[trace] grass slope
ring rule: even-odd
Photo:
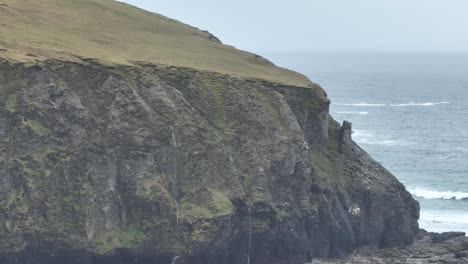
[[[132,64],[136,62],[151,63],[185,67],[226,74],[243,78],[256,78],[289,85],[309,87],[311,82],[301,74],[277,67],[260,57],[214,41],[208,33],[166,17],[122,3],[110,0],[0,0],[0,57],[18,61],[32,61],[50,58],[71,61],[78,61],[84,58],[94,59],[103,63],[118,64]]]

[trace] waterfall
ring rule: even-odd
[[[171,264],[175,264],[177,260],[178,258],[179,260],[180,256],[175,256],[172,261]]]
[[[172,148],[173,146],[172,156],[173,160],[172,161],[172,178],[171,183],[172,181],[171,187],[171,191],[176,208],[176,222],[178,225],[179,219],[179,213],[180,215],[179,209],[179,205],[177,199],[177,171],[177,159],[176,152],[178,145],[177,147],[177,142],[175,134],[174,129],[171,125],[170,127],[172,136]]]
[[[177,148],[177,143],[173,127],[172,126],[170,127],[172,135],[173,147],[176,148]]]
[[[247,264],[250,264],[250,257],[252,241],[252,230],[251,213],[251,206],[249,201],[248,208],[248,249],[247,260]]]

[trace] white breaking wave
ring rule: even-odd
[[[356,143],[357,142],[361,144],[374,145],[393,146],[407,146],[415,144],[412,142],[397,140],[384,140],[376,141],[366,140],[360,139],[362,140],[356,139]]]
[[[368,140],[368,139],[373,137],[374,136],[372,132],[367,130],[353,129],[352,134],[353,139],[357,140],[355,141],[364,140]]]
[[[468,193],[464,192],[456,191],[455,192],[451,191],[437,191],[421,189],[412,189],[414,190],[409,190],[411,194],[412,194],[417,197],[427,199],[433,199],[454,200],[463,200],[468,199]]]
[[[377,137],[370,131],[366,130],[361,130],[355,129],[357,130],[353,130],[352,138],[358,143],[361,144],[372,145],[393,146],[406,146],[414,144],[413,142],[405,141],[401,140],[397,140],[385,138]]]
[[[334,113],[341,114],[356,114],[363,115],[367,115],[370,113],[368,112],[361,112],[345,111],[339,111],[341,112],[336,112]]]
[[[433,106],[447,104],[451,104],[450,102],[444,101],[442,102],[423,102],[419,103],[417,102],[413,102],[397,104],[391,104],[371,103],[335,103],[335,105],[344,106],[366,107],[381,107],[388,106],[397,107],[416,106]]]
[[[422,103],[408,102],[410,103],[394,104],[390,104],[390,106],[398,107],[413,106],[432,106],[444,104],[450,104],[450,102],[428,102]]]
[[[362,103],[335,103],[335,105],[345,106],[349,106],[366,107],[375,107],[386,106],[386,104],[378,104]]]

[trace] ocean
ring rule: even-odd
[[[468,54],[443,53],[425,54],[400,53],[347,54],[322,53],[324,54],[264,54],[277,65],[295,70],[303,73],[326,90],[331,102],[330,114],[339,122],[346,120],[353,122],[353,139],[400,180],[421,204],[421,212],[420,227],[432,232],[457,231],[468,232]]]

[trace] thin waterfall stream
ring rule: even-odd
[[[178,225],[179,217],[180,213],[179,206],[177,199],[177,171],[177,158],[176,154],[177,148],[178,147],[176,138],[174,130],[174,129],[171,125],[170,130],[171,128],[172,140],[173,149],[172,154],[173,154],[172,169],[172,177],[171,190],[173,198],[176,208],[176,222]]]

